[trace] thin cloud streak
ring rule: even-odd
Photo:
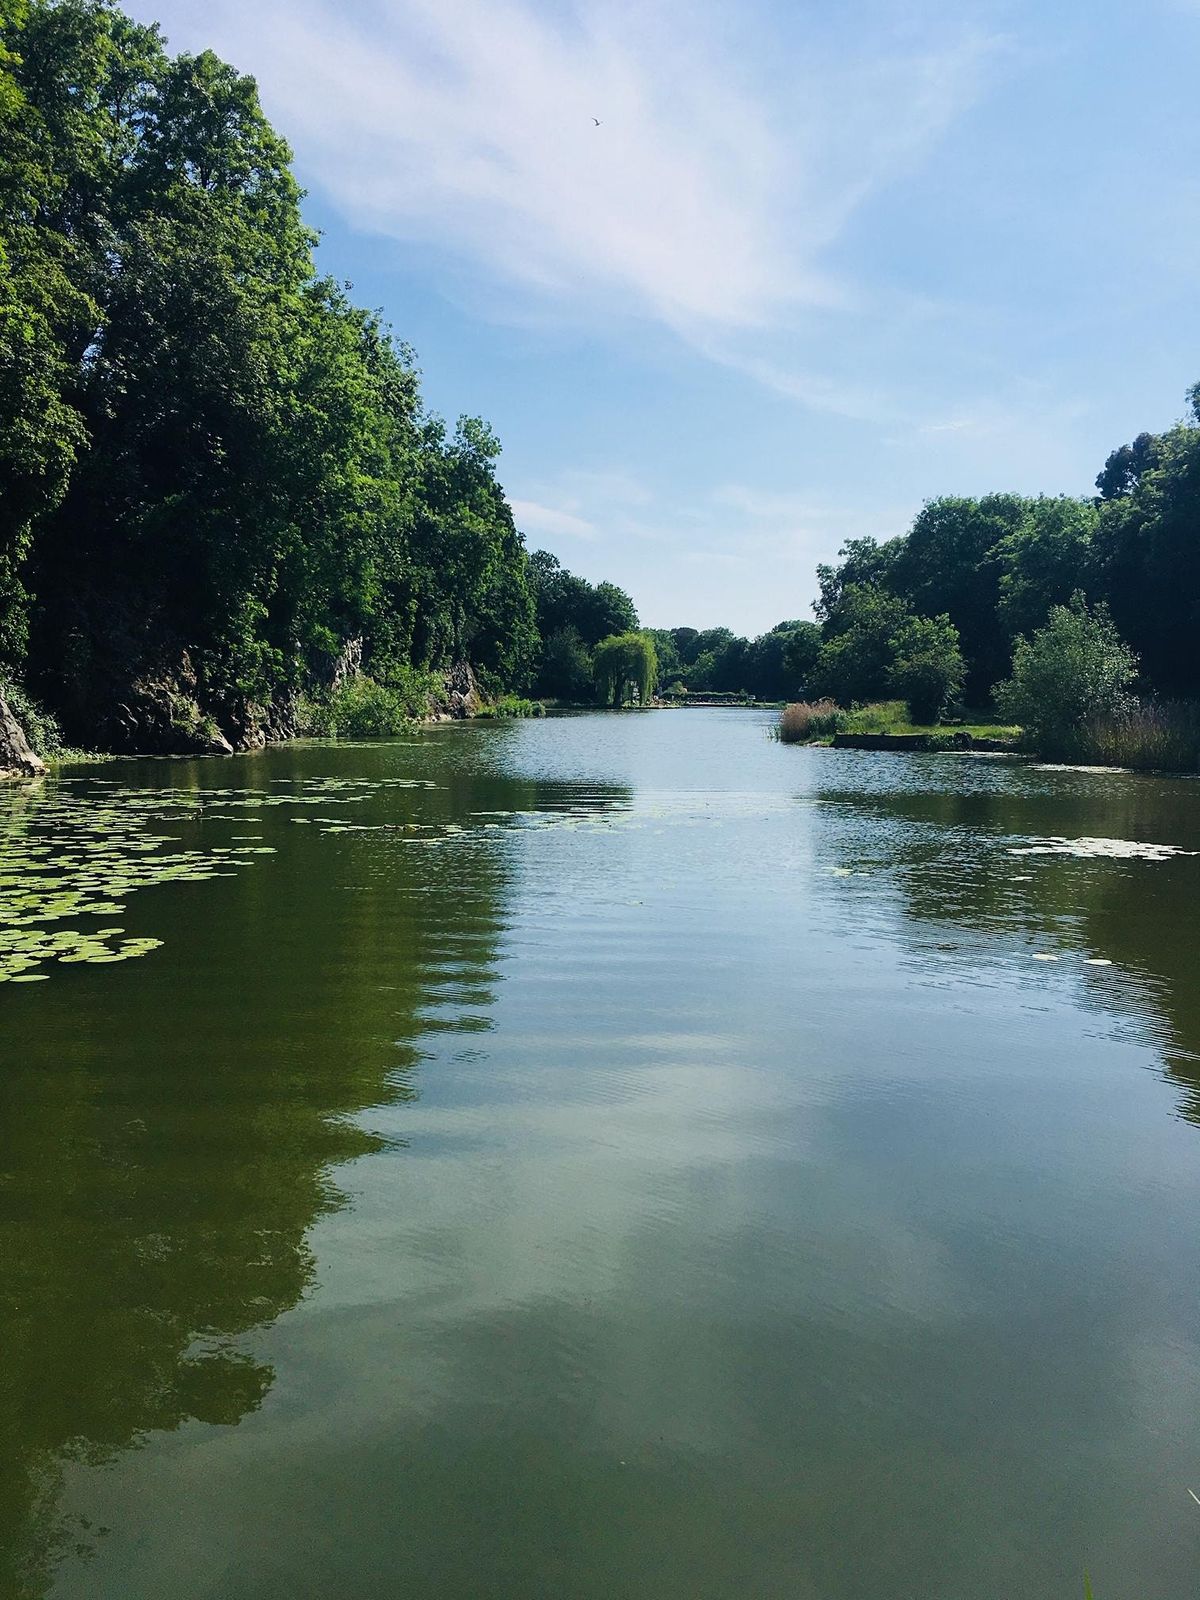
[[[510,503],[517,528],[529,535],[591,540],[598,535],[594,524],[566,509],[541,504],[535,501],[510,497]]]

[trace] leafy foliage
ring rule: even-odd
[[[346,677],[327,694],[319,698],[305,697],[301,700],[298,719],[301,732],[317,737],[359,739],[388,737],[402,732],[415,720],[425,715],[434,685],[431,675],[409,671],[399,674],[391,684],[382,684],[364,673]]]
[[[543,642],[541,662],[537,678],[540,690],[548,696],[569,702],[582,703],[590,699],[593,686],[591,654],[576,627],[569,625],[555,629]]]
[[[645,706],[653,696],[657,681],[658,667],[654,641],[647,633],[630,631],[601,640],[594,653],[594,670],[597,693],[601,704],[621,707],[636,698],[639,705]]]
[[[1200,469],[1200,415],[1190,424],[1182,424],[1156,439],[1152,462],[1143,469],[1129,490],[1101,505],[1097,534],[1099,577],[1094,589],[1108,602],[1120,631],[1140,657],[1145,678],[1158,692],[1170,696],[1200,696]]]
[[[536,626],[542,640],[541,659],[535,677],[538,692],[554,698],[578,702],[590,698],[593,681],[592,649],[607,637],[638,630],[638,614],[629,595],[609,581],[592,584],[564,568],[556,557],[545,551],[535,551],[527,562],[535,608]]]
[[[935,723],[962,690],[965,672],[957,631],[947,615],[935,617],[913,617],[906,620],[892,637],[893,660],[888,672],[888,685],[906,700],[912,722],[919,724]]]
[[[893,641],[910,617],[906,603],[877,584],[850,584],[839,593],[837,611],[825,622],[828,636],[822,647],[812,677],[812,687],[820,694],[848,706],[854,702],[882,698],[888,689],[896,652]]]
[[[5,702],[20,726],[30,746],[37,755],[44,760],[61,755],[65,749],[62,732],[55,718],[28,695],[20,685],[0,680],[0,701]]]
[[[354,306],[336,283],[318,276],[286,145],[262,115],[254,83],[209,53],[169,58],[156,30],[135,25],[108,0],[33,0],[0,12],[0,127],[7,155],[0,169],[0,665],[32,682],[74,731],[93,731],[108,707],[147,681],[187,677],[199,708],[235,737],[258,707],[329,684],[347,641],[360,641],[367,672],[385,687],[402,670],[440,668],[469,658],[491,685],[525,684],[537,653],[534,601],[524,546],[494,472],[499,445],[484,423],[464,418],[453,432],[424,412],[412,359],[375,316]]]
[[[1119,633],[1139,659],[1143,688],[1167,700],[1200,696],[1200,418],[1199,384],[1189,392],[1190,417],[1163,435],[1145,433],[1111,453],[1097,480],[1098,499],[997,494],[977,498],[943,497],[926,503],[905,536],[882,543],[868,537],[847,542],[837,565],[818,567],[820,595],[814,607],[823,635],[822,651],[810,688],[847,699],[879,694],[885,596],[921,619],[947,617],[957,630],[964,670],[962,692],[970,703],[982,703],[993,685],[1011,672],[1015,639],[1034,634],[1077,593],[1108,609]]]
[[[479,714],[482,719],[505,720],[545,716],[545,706],[539,701],[510,694],[504,694],[482,709]]]
[[[1015,644],[1012,676],[997,687],[995,697],[1000,713],[1021,724],[1038,749],[1046,753],[1071,754],[1088,724],[1098,718],[1116,716],[1132,707],[1130,691],[1139,670],[1136,656],[1121,639],[1104,604],[1089,608],[1081,592],[1068,605],[1053,607],[1046,626]]]
[[[667,630],[650,630],[658,656],[660,677],[677,682],[689,691],[743,694],[758,700],[783,701],[803,690],[820,648],[821,631],[813,622],[786,620],[753,640],[737,636],[724,626],[702,631],[686,627]]]

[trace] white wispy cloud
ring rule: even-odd
[[[522,302],[583,319],[650,319],[806,404],[860,416],[878,414],[879,402],[821,378],[804,376],[737,345],[853,300],[856,291],[829,268],[827,252],[866,197],[914,164],[974,98],[994,42],[931,13],[927,34],[903,41],[868,28],[856,53],[824,51],[805,37],[782,38],[760,17],[731,43],[729,12],[711,0],[596,0],[560,6],[526,0],[368,0],[351,10],[340,0],[234,0],[159,0],[155,7],[175,45],[211,44],[259,77],[269,109],[297,146],[305,173],[356,227],[435,249],[472,281],[477,303],[489,284],[501,317]]]
[[[590,539],[595,538],[597,530],[593,523],[564,507],[544,505],[534,500],[510,498],[510,503],[517,526],[528,535]]]

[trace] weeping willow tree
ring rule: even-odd
[[[630,631],[605,638],[597,645],[593,657],[593,671],[598,697],[601,704],[620,707],[636,699],[639,705],[645,706],[652,697],[657,683],[658,665],[654,641],[647,633]]]

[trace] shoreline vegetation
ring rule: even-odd
[[[791,703],[784,708],[775,732],[780,742],[831,745],[857,739],[887,741],[878,748],[930,750],[998,749],[1016,751],[1021,747],[1022,730],[1018,726],[967,716],[963,720],[932,725],[914,723],[904,702],[890,701],[845,710],[829,700]]]
[[[1165,773],[1200,773],[1200,707],[1192,703],[1138,703],[1081,723],[1068,737],[1046,746],[1017,724],[1008,725],[969,718],[922,725],[910,721],[902,701],[845,709],[828,701],[794,702],[784,707],[773,735],[782,743],[899,751],[1012,753],[1081,765]]]
[[[833,713],[791,710],[834,703],[847,734],[890,736],[861,724],[874,708],[904,702],[910,737],[961,744],[970,705],[981,726],[1021,727],[1021,746],[1051,758],[1181,771],[1200,771],[1200,384],[1189,393],[1189,416],[1162,434],[1143,433],[1108,455],[1092,498],[1005,493],[931,498],[902,536],[848,540],[835,564],[818,566],[814,620],[786,619],[752,640],[723,627],[646,628],[625,589],[573,575],[550,552],[528,550],[496,471],[501,446],[486,422],[466,415],[452,429],[425,407],[414,352],[316,265],[318,237],[304,220],[289,147],[263,115],[255,82],[211,53],[169,55],[158,29],[133,22],[112,0],[21,0],[0,21],[0,560],[0,774],[29,775],[65,753],[226,754],[296,737],[381,738],[428,719],[530,717],[549,705],[768,704],[787,706],[780,732]]]

